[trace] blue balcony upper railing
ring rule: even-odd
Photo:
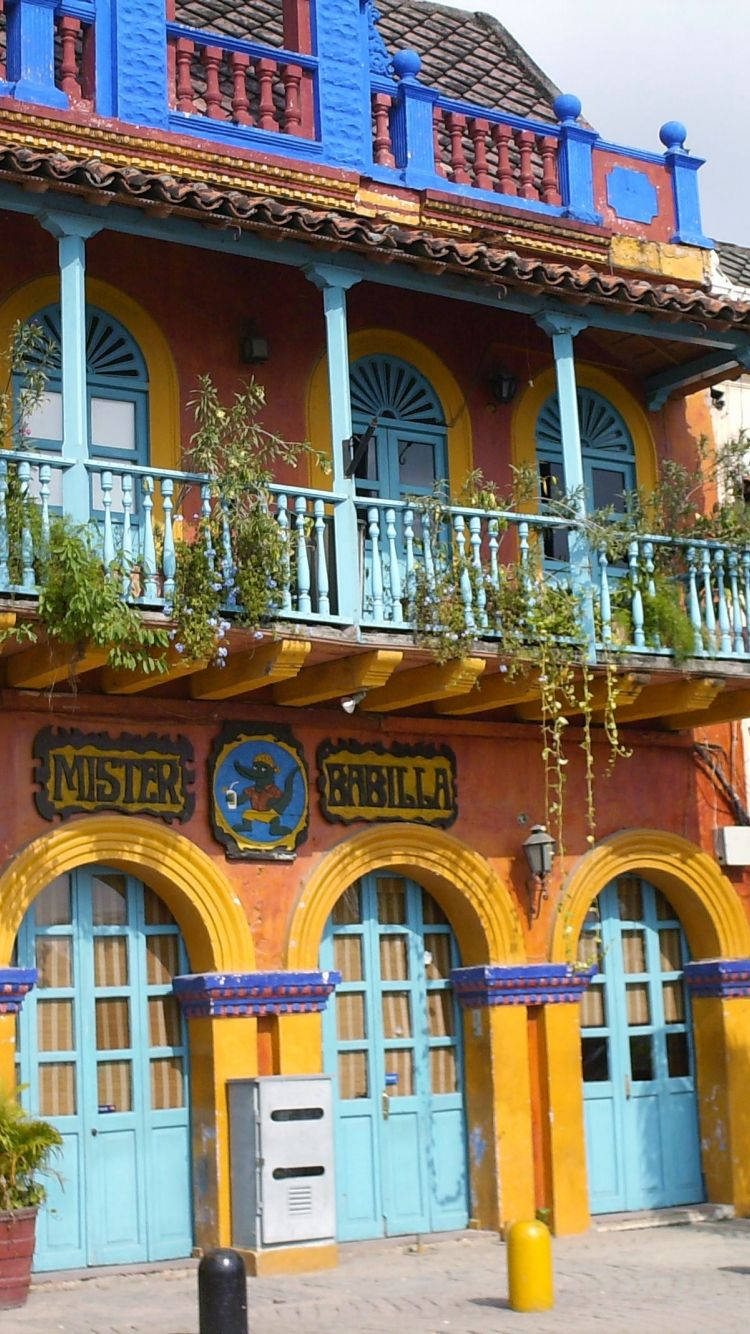
[[[536,121],[443,95],[419,80],[420,59],[416,51],[396,51],[388,73],[370,71],[369,42],[373,31],[369,0],[319,0],[311,9],[307,50],[292,50],[167,20],[160,0],[0,0],[0,37],[5,36],[5,66],[0,62],[0,95],[44,107],[69,108],[134,125],[191,135],[211,143],[345,169],[381,181],[598,225],[603,223],[656,240],[712,245],[702,233],[696,171],[702,161],[684,151],[686,130],[674,120],[661,128],[664,155],[604,143],[595,132],[579,124],[580,101],[564,94],[553,103],[558,123]],[[252,31],[252,5],[241,14]]]
[[[448,506],[436,524],[431,506],[369,498],[355,500],[357,523],[348,527],[347,498],[307,487],[272,487],[272,507],[288,556],[272,619],[301,625],[344,626],[339,608],[354,604],[360,632],[414,634],[414,613],[416,588],[439,591],[447,570],[456,581],[468,637],[503,644],[503,624],[492,594],[511,578],[532,604],[541,577],[567,583],[566,567],[558,561],[553,577],[543,557],[553,529],[572,534],[575,524],[562,518]],[[591,553],[587,568],[577,573],[582,625],[590,621],[589,659],[612,653],[672,659],[673,650],[658,640],[648,602],[657,596],[653,573],[659,549],[670,571],[669,586],[692,631],[692,647],[687,651],[698,660],[750,662],[750,546],[659,536],[635,536],[621,562],[611,568],[604,549]],[[168,612],[175,586],[177,539],[199,540],[197,518],[208,518],[217,504],[207,479],[202,474],[88,462],[90,519],[106,566],[117,565],[124,599],[150,612]],[[40,592],[41,558],[53,515],[61,510],[63,472],[72,465],[58,455],[14,451],[0,459],[0,598],[34,599]],[[224,522],[220,542],[205,553],[228,586],[235,562],[232,533]],[[9,523],[6,500],[12,474],[15,488],[38,505],[37,519]],[[339,521],[356,536],[357,549],[348,553],[336,539]]]

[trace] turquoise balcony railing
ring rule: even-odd
[[[415,595],[418,586],[429,596],[448,576],[454,580],[469,637],[503,646],[503,627],[492,592],[511,576],[532,603],[541,578],[554,580],[578,599],[582,625],[590,625],[590,660],[611,653],[672,659],[672,650],[655,635],[648,602],[657,596],[655,569],[668,570],[668,585],[692,630],[692,654],[696,659],[734,662],[750,660],[750,547],[658,535],[634,537],[622,558],[612,565],[604,549],[590,553],[588,568],[576,572],[575,586],[563,554],[576,522],[557,517],[447,506],[436,521],[433,506],[368,498],[355,501],[357,524],[349,527],[348,498],[306,487],[273,486],[271,504],[288,556],[271,620],[321,627],[346,625],[338,609],[351,604],[349,582],[358,580],[359,631],[364,637],[385,632],[413,636]],[[124,599],[151,612],[169,611],[175,584],[177,541],[207,541],[206,557],[228,585],[236,565],[232,531],[207,478],[201,474],[91,461],[88,465],[90,522],[106,566],[117,565]],[[43,573],[42,556],[53,515],[62,511],[63,476],[71,464],[57,455],[23,451],[0,458],[0,598],[35,599]],[[336,568],[336,524],[356,533],[358,548]],[[32,505],[15,507],[9,520],[8,493],[12,485],[13,497],[26,497]],[[220,523],[199,526],[198,519],[213,516]],[[218,531],[221,539],[199,536]]]

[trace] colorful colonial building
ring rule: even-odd
[[[688,461],[710,422],[704,389],[750,365],[750,306],[710,289],[712,243],[701,232],[697,169],[678,121],[661,127],[662,153],[605,142],[495,23],[416,0],[384,4],[381,22],[370,0],[258,0],[242,8],[217,0],[3,0],[0,80],[0,346],[18,321],[44,324],[54,362],[28,443],[0,462],[0,595],[3,601],[0,866],[1,1075],[64,1133],[63,1177],[38,1225],[39,1268],[163,1259],[232,1239],[232,1212],[246,1183],[230,1166],[227,1083],[256,1075],[333,1075],[337,1240],[505,1223],[546,1209],[558,1234],[586,1229],[590,1214],[712,1200],[750,1212],[750,903],[734,778],[734,721],[750,712],[749,557],[744,547],[670,541],[694,641],[682,661],[648,629],[650,540],[635,540],[627,572],[580,542],[575,522],[460,503],[472,469],[507,487],[512,466],[532,465],[596,507],[657,482],[666,460]],[[113,667],[100,646],[11,633],[37,616],[40,544],[55,513],[93,524],[107,562],[119,551],[132,566],[122,593],[154,627],[167,626],[175,575],[174,534],[192,532],[204,482],[187,468],[191,393],[203,373],[229,398],[252,366],[267,392],[268,429],[314,445],[332,465],[280,470],[271,505],[291,554],[275,612],[258,637],[230,621],[224,667],[171,653],[160,678]],[[583,726],[569,725],[566,840],[544,884],[530,879],[523,846],[544,809],[539,671],[514,672],[485,595],[513,566],[532,597],[539,578],[573,579],[584,617],[593,700],[593,756],[604,758],[608,661],[618,675],[620,736],[634,754],[596,782],[597,841],[588,840]],[[414,634],[412,591],[452,546],[463,560],[462,613],[471,638],[458,657],[440,658]],[[455,501],[432,536],[419,504],[442,481]],[[265,1263],[317,1262],[302,1225]],[[35,499],[40,522],[12,524],[5,497]],[[715,831],[727,825],[741,846],[721,869]],[[614,655],[611,609],[614,588],[628,591]],[[210,558],[231,568],[231,538]],[[695,749],[705,727],[715,749]]]

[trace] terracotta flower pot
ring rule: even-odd
[[[30,1285],[31,1269],[35,1238],[36,1207],[9,1212],[0,1211],[0,1310],[21,1307],[26,1301]]]

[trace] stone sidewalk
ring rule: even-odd
[[[461,1233],[416,1245],[414,1239],[344,1246],[339,1269],[318,1275],[252,1280],[249,1285],[250,1334],[385,1334],[520,1334],[584,1334],[606,1330],[612,1334],[741,1334],[750,1330],[750,1219],[588,1234],[554,1241],[556,1308],[548,1314],[517,1314],[507,1308],[505,1247],[493,1234]],[[0,1314],[1,1334],[198,1334],[195,1262],[184,1265],[145,1272],[98,1272],[86,1279],[57,1276],[35,1284],[26,1308]]]

